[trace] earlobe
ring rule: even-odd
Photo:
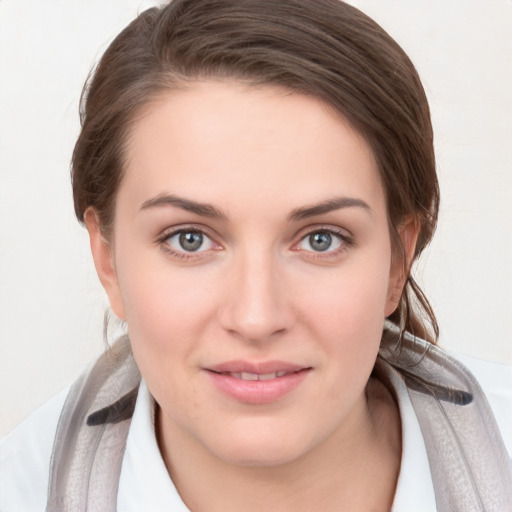
[[[406,284],[410,267],[413,261],[419,232],[419,224],[414,218],[408,218],[398,227],[398,232],[403,250],[403,258],[395,255],[392,259],[385,315],[386,317],[392,314],[397,307],[401,297],[403,289]]]
[[[84,217],[85,223],[89,236],[91,250],[96,270],[101,283],[106,292],[109,299],[111,309],[119,319],[125,320],[125,311],[115,267],[114,256],[111,244],[106,238],[102,230],[97,212],[91,207],[86,210]]]

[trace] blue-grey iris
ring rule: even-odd
[[[200,249],[203,243],[203,234],[199,232],[195,231],[189,231],[187,232],[182,232],[179,236],[179,243],[183,250],[191,252],[198,251],[196,250]]]
[[[325,233],[319,232],[321,233],[314,233],[309,236],[309,242],[312,249],[316,251],[325,251],[331,247],[332,243],[332,237],[329,233]]]

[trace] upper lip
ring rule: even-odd
[[[219,373],[249,373],[263,375],[280,372],[291,373],[310,368],[310,367],[298,365],[287,362],[274,360],[276,361],[251,362],[242,360],[232,360],[204,368],[207,370]]]

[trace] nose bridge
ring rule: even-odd
[[[232,277],[223,315],[224,327],[248,340],[257,341],[263,341],[289,328],[292,316],[290,306],[288,302],[284,277],[278,256],[271,250],[266,250],[260,247],[256,249],[252,246],[241,250],[232,263]]]

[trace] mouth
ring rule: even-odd
[[[250,404],[266,404],[278,401],[288,395],[300,385],[312,371],[312,367],[304,367],[281,362],[269,362],[258,364],[249,363],[241,361],[233,361],[205,369],[216,389],[226,396],[239,402]]]
[[[220,375],[224,375],[236,379],[240,379],[244,381],[267,381],[279,378],[284,377],[292,373],[295,373],[309,369],[310,368],[305,368],[292,372],[284,371],[284,370],[262,374],[250,372],[213,372]]]

